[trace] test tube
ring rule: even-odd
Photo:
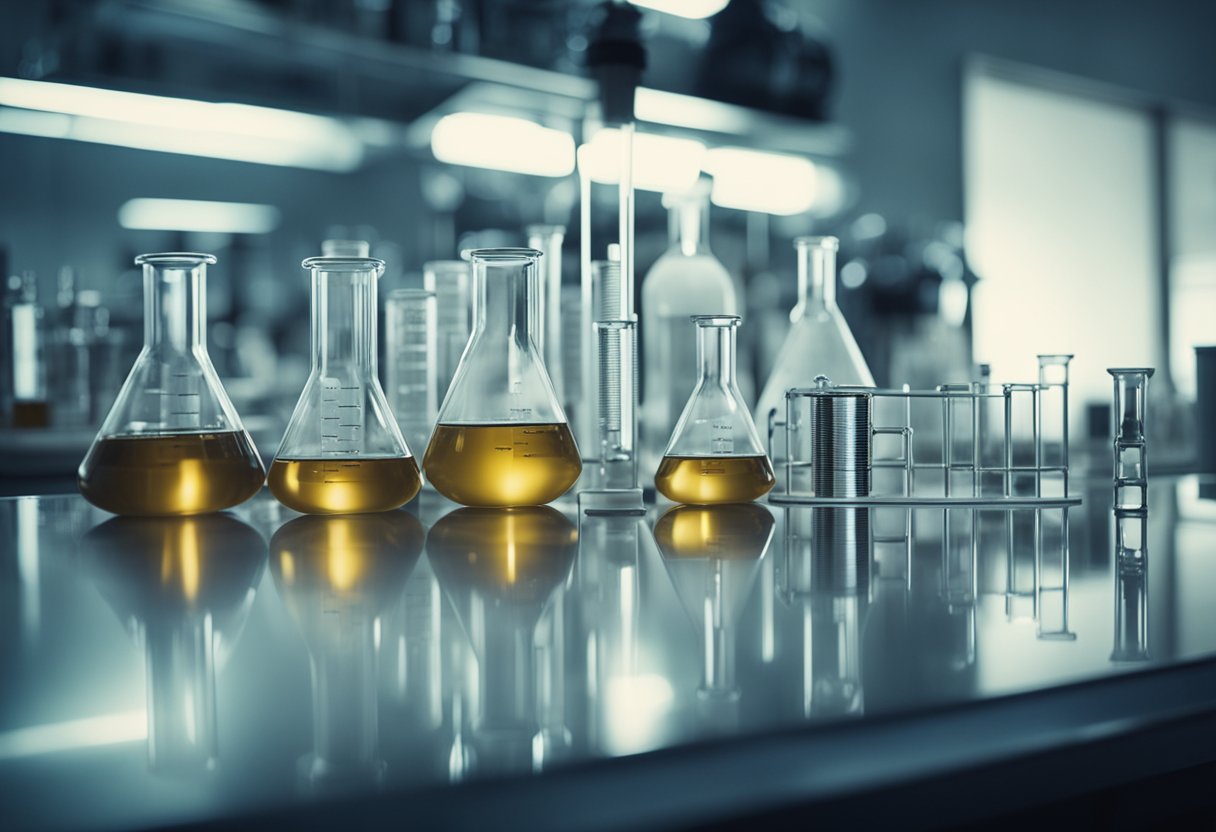
[[[637,321],[596,321],[595,326],[598,351],[597,381],[598,393],[597,421],[599,432],[598,457],[601,488],[612,490],[636,489],[638,480],[637,436]]]
[[[559,399],[564,405],[566,401],[564,390],[564,360],[561,323],[562,264],[562,247],[566,228],[560,225],[531,225],[526,228],[528,246],[542,252],[539,274],[539,291],[534,294],[538,325],[535,331],[539,337],[537,345],[541,351],[547,368]]]
[[[1037,454],[1042,473],[1049,475],[1042,480],[1044,486],[1044,496],[1068,496],[1069,441],[1069,364],[1074,355],[1068,354],[1041,354],[1037,356],[1039,366],[1038,429],[1036,440],[1038,444]]]
[[[1147,474],[1145,420],[1145,409],[1148,381],[1154,373],[1154,368],[1108,368],[1114,380],[1112,423],[1114,438],[1114,488],[1115,510],[1147,510]]]
[[[433,261],[423,264],[424,288],[435,293],[437,314],[436,358],[437,368],[437,388],[440,401],[445,397],[469,338],[472,315],[471,278],[468,264],[463,261]]]
[[[436,296],[433,291],[414,289],[400,289],[391,292],[386,303],[386,391],[390,406],[410,450],[416,457],[424,452],[434,425],[438,408],[436,348],[437,338],[437,311]]]
[[[577,426],[581,433],[577,437],[580,448],[589,461],[597,459],[600,447],[599,440],[598,405],[599,397],[598,383],[600,366],[599,357],[599,337],[596,333],[595,322],[621,320],[619,297],[620,275],[619,250],[617,246],[611,245],[608,252],[608,259],[593,261],[589,268],[590,280],[585,292],[586,336],[586,353],[583,357],[584,368],[583,379],[584,418],[581,425]]]

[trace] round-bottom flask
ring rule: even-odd
[[[313,514],[346,514],[388,511],[402,506],[417,494],[422,483],[418,466],[401,434],[378,380],[376,314],[377,282],[385,264],[379,259],[356,257],[314,257],[302,263],[312,271],[312,369],[268,476],[269,489],[281,503],[299,512]]]
[[[537,250],[499,248],[472,251],[475,309],[474,330],[443,404],[422,464],[428,480],[443,496],[469,506],[504,507],[548,504],[563,494],[577,481],[582,469],[581,456],[532,333],[537,325],[532,297],[537,289]]]
[[[83,497],[99,508],[119,515],[146,516],[195,515],[223,510],[248,500],[261,489],[264,479],[262,463],[218,377],[206,349],[206,266],[216,262],[213,255],[189,253],[144,254],[134,261],[144,269],[145,343],[115,402],[79,468],[78,483]]]
[[[749,502],[764,496],[773,486],[775,479],[771,462],[763,450],[754,425],[735,381],[735,331],[741,322],[740,316],[728,315],[691,316],[697,330],[698,380],[672,435],[655,476],[656,489],[673,502],[698,505]]]

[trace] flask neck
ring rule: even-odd
[[[736,350],[736,333],[734,325],[698,325],[698,348],[699,384],[714,384],[726,387],[733,387],[736,382],[735,376]]]
[[[809,311],[832,310],[836,308],[836,250],[828,246],[811,244],[798,246],[797,253],[798,302],[795,308],[795,317],[799,317]]]
[[[708,221],[709,213],[707,203],[702,199],[687,199],[673,203],[669,209],[669,238],[670,250],[679,252],[685,256],[708,253]]]
[[[164,265],[144,264],[145,330],[145,349],[183,353],[205,350],[206,336],[206,268],[204,264],[180,265]]]
[[[537,263],[535,259],[493,261],[475,260],[473,269],[474,287],[474,335],[489,335],[500,338],[521,349],[537,344],[536,338],[540,311],[534,301],[538,291]]]
[[[311,337],[313,370],[324,373],[341,368],[351,368],[374,377],[377,371],[377,322],[376,307],[378,278],[375,270],[347,271],[329,271],[315,268],[312,274]]]

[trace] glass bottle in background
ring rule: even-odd
[[[874,386],[874,379],[848,325],[836,304],[836,255],[839,245],[837,237],[811,237],[796,238],[798,301],[790,312],[791,328],[773,366],[773,370],[759,398],[754,418],[763,435],[768,436],[770,414],[775,411],[777,421],[785,421],[785,391],[795,387],[814,387],[816,376],[826,375],[834,385],[851,385]],[[777,460],[785,458],[784,431],[774,432],[770,455]]]
[[[386,303],[386,391],[390,406],[409,448],[425,449],[435,422],[438,407],[437,392],[436,340],[437,332],[436,303],[434,292],[418,289],[399,289],[390,293]]]
[[[538,251],[532,249],[496,248],[472,250],[475,327],[443,404],[423,463],[428,481],[444,496],[469,506],[509,506],[540,505],[558,498],[574,484],[582,470],[578,448],[532,333],[537,323],[532,296],[537,289]]]
[[[419,469],[397,425],[378,379],[377,340],[377,286],[384,264],[378,259],[357,257],[312,257],[302,262],[311,272],[311,371],[267,478],[270,490],[279,501],[298,512],[318,514],[346,514],[387,511],[400,507],[416,495],[421,485]]]
[[[51,409],[47,393],[44,313],[38,302],[36,275],[27,270],[19,277],[9,277],[8,328],[12,341],[6,345],[11,367],[12,389],[12,426],[18,428],[45,428],[51,424]]]
[[[90,403],[90,338],[91,319],[96,303],[90,308],[81,301],[89,292],[77,290],[75,272],[69,265],[59,270],[56,304],[49,332],[48,367],[49,399],[54,402],[53,424],[57,427],[81,427],[89,423]]]
[[[468,343],[473,312],[471,277],[468,262],[458,261],[430,261],[423,265],[424,289],[435,293],[437,313],[437,336],[436,351],[438,396],[440,403],[444,401],[464,351]]]
[[[730,274],[710,251],[708,241],[709,213],[707,196],[701,191],[663,198],[669,211],[669,248],[653,265],[643,280],[641,333],[644,382],[642,412],[642,462],[646,470],[654,470],[664,445],[692,391],[697,375],[696,341],[689,320],[693,315],[733,315],[737,313],[737,301]]]
[[[213,255],[190,253],[143,254],[134,261],[144,269],[144,347],[78,470],[79,487],[85,499],[104,510],[123,515],[188,515],[219,511],[243,502],[258,493],[264,480],[262,462],[215,371],[206,348],[206,266],[216,262]]]
[[[772,466],[764,451],[735,379],[736,351],[736,329],[742,321],[737,315],[694,316],[698,370],[694,389],[681,415],[664,453],[655,478],[656,489],[673,502],[698,505],[749,502],[764,496],[773,487],[775,480]]]

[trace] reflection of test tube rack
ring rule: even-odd
[[[1115,584],[1114,642],[1110,661],[1121,662],[1144,661],[1149,660],[1148,630],[1148,592],[1147,511],[1114,511],[1115,531],[1114,562]]]

